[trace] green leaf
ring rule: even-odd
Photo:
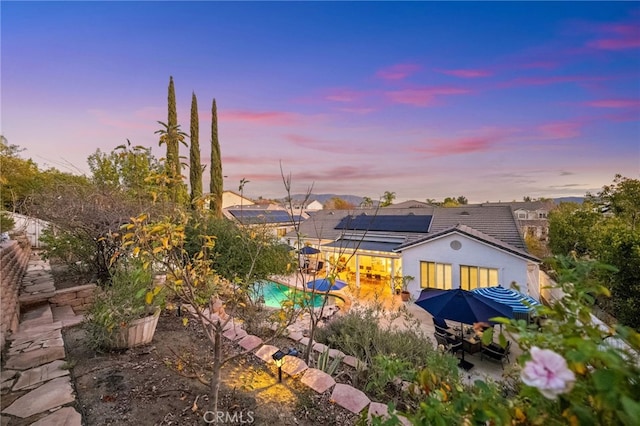
[[[614,387],[617,381],[616,376],[614,372],[609,370],[599,369],[594,372],[592,376],[594,383],[595,388],[599,391],[606,392]]]
[[[640,402],[632,400],[632,399],[626,396],[622,396],[621,401],[623,408],[624,412],[628,415],[630,419],[636,419],[636,420],[640,419]]]

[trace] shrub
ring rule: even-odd
[[[7,232],[12,231],[15,225],[15,220],[4,212],[0,212],[0,232]]]

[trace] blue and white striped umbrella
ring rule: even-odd
[[[511,289],[506,289],[501,286],[495,286],[497,287],[477,288],[471,291],[473,292],[482,295],[500,303],[502,303],[512,307],[514,313],[523,313],[527,314],[531,312],[535,306],[540,305],[540,303],[531,297]]]

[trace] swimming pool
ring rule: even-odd
[[[280,308],[283,302],[291,299],[297,293],[301,298],[304,293],[303,290],[297,289],[278,283],[271,281],[263,281],[256,284],[252,299],[263,298],[265,306],[273,308]],[[321,307],[322,305],[324,296],[316,294],[306,293],[311,297],[310,302],[313,307]],[[334,305],[339,298],[337,296],[329,295],[326,306]]]

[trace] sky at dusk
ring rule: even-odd
[[[353,194],[377,199],[386,191],[396,192],[396,201],[435,199],[463,195],[471,202],[522,200],[525,195],[533,197],[582,196],[612,182],[616,173],[640,179],[640,6],[638,2],[90,2],[0,2],[1,27],[1,131],[10,143],[26,149],[21,155],[47,167],[89,175],[87,157],[98,149],[107,152],[127,141],[149,147],[158,159],[166,154],[154,133],[167,118],[167,89],[170,75],[175,81],[179,124],[188,133],[192,91],[197,95],[200,120],[200,142],[207,189],[210,157],[211,102],[216,98],[225,189],[237,191],[241,178],[249,180],[244,193],[251,197],[280,198],[286,195],[280,173],[291,174],[294,193],[304,192],[311,184],[315,193]]]

